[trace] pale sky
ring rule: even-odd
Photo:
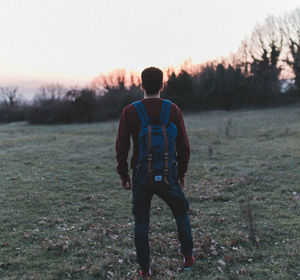
[[[56,81],[77,83],[88,82],[100,73],[119,68],[140,71],[147,66],[155,66],[165,68],[171,65],[177,66],[190,58],[195,64],[222,56],[227,56],[230,52],[235,51],[244,37],[249,34],[256,23],[261,22],[269,14],[279,15],[294,9],[300,5],[300,0],[115,0],[0,0],[0,85],[8,84],[28,86],[37,84],[43,81]]]

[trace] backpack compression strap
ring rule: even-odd
[[[147,155],[148,167],[148,175],[149,181],[151,181],[153,180],[153,176],[152,159],[151,147],[152,143],[152,129],[150,124],[148,124],[148,151]]]
[[[165,125],[163,124],[161,124],[162,129],[164,138],[164,168],[163,172],[164,180],[166,184],[169,184],[168,177],[168,140],[166,132]]]
[[[160,116],[160,120],[162,124],[166,125],[168,123],[170,115],[170,110],[171,104],[172,102],[168,100],[163,99],[162,107]]]

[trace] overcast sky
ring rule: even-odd
[[[0,84],[32,85],[45,81],[57,81],[79,83],[88,82],[100,73],[117,68],[122,68],[139,71],[148,66],[156,66],[165,68],[170,65],[179,66],[184,60],[191,59],[195,64],[222,56],[227,56],[231,51],[235,51],[244,37],[249,34],[256,23],[262,21],[269,14],[279,15],[294,9],[300,5],[299,0],[173,0],[14,0],[0,0]]]

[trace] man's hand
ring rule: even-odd
[[[179,178],[178,181],[179,184],[181,189],[184,189],[186,184],[186,181],[185,177],[181,177],[183,178]]]
[[[131,185],[131,181],[129,175],[128,176],[128,177],[124,179],[121,178],[121,184],[122,188],[126,190],[130,190],[132,189]]]

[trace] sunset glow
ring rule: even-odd
[[[100,0],[0,0],[0,32],[1,36],[0,69],[0,83],[31,87],[49,81],[60,81],[64,83],[82,84],[89,82],[101,72],[105,72],[118,68],[139,71],[150,65],[166,68],[171,65],[177,66],[190,58],[195,64],[222,56],[226,56],[231,52],[236,50],[242,40],[251,30],[256,23],[263,20],[268,14],[278,15],[295,8],[299,5],[299,0],[260,0],[244,1],[236,0],[220,1],[214,0],[210,1],[138,0],[122,1],[112,0],[108,1]]]

